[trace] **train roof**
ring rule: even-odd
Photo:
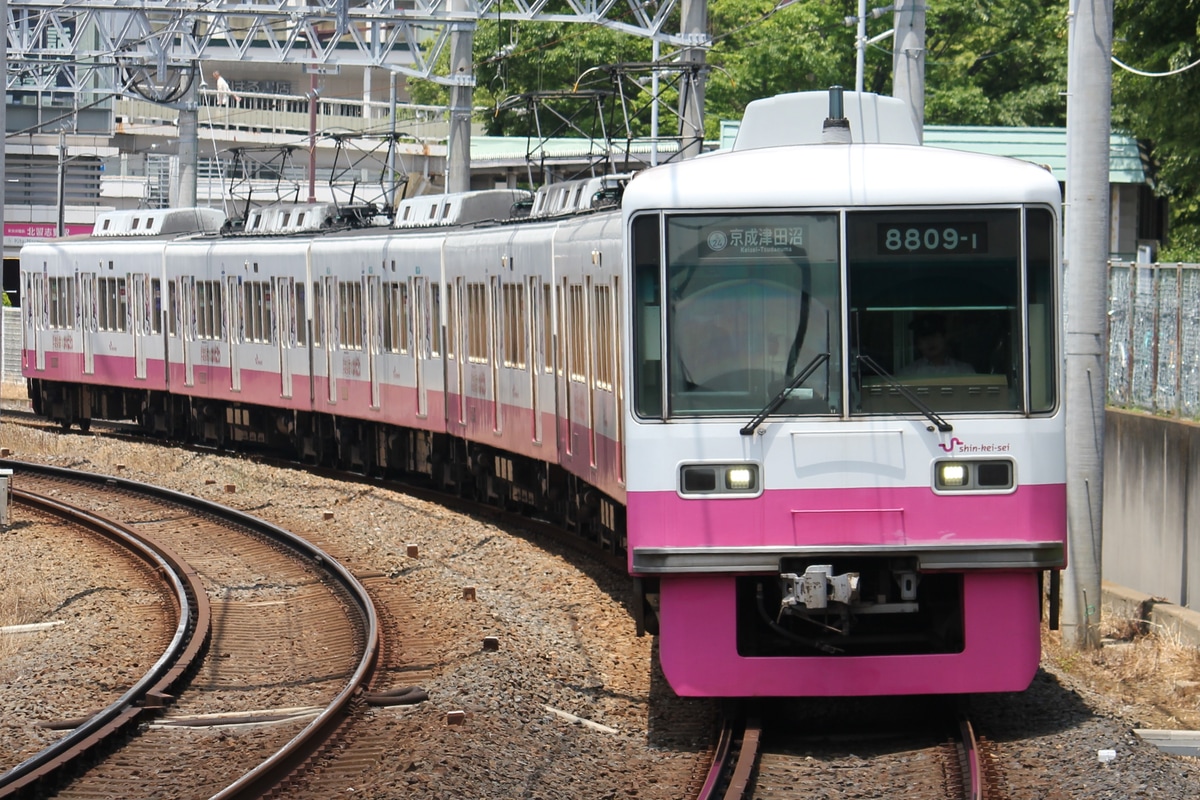
[[[969,205],[1016,203],[1045,203],[1057,207],[1061,201],[1060,187],[1051,173],[1042,167],[1014,159],[918,145],[852,144],[810,144],[725,151],[644,171],[628,184],[622,204],[627,213],[641,209],[775,208],[860,206]]]
[[[747,106],[733,146],[734,151],[788,145],[822,143],[824,139],[824,122],[830,111],[831,93],[814,91],[783,94],[753,101]],[[921,144],[921,133],[907,103],[895,98],[860,92],[840,92],[840,103],[852,140],[862,143]]]

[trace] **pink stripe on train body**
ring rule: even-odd
[[[760,497],[743,499],[724,498],[684,499],[674,492],[628,492],[629,549],[644,547],[732,547],[828,545],[909,545],[921,543],[1066,541],[1066,490],[1064,484],[1022,485],[1010,494],[935,495],[928,487],[897,487],[833,489],[779,489],[765,491]]]

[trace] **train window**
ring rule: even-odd
[[[452,360],[457,359],[458,346],[457,342],[458,318],[457,294],[455,284],[447,283],[446,342],[445,346],[447,359]]]
[[[75,289],[73,278],[64,277],[49,277],[49,328],[68,329],[74,327]]]
[[[1022,340],[1021,267],[1021,215],[1019,210],[947,209],[932,211],[849,213],[847,220],[849,306],[851,310],[851,339],[857,357],[852,369],[856,411],[867,413],[916,413],[919,409],[897,388],[902,385],[933,411],[1016,411],[1023,405],[1025,370],[1019,344]]]
[[[313,281],[313,293],[312,342],[314,346],[321,346],[323,339],[323,326],[325,317],[324,300],[324,296],[320,282]]]
[[[338,283],[339,295],[339,341],[342,348],[350,350],[361,350],[363,346],[363,339],[362,332],[364,316],[362,301],[362,284],[357,282],[351,283]]]
[[[568,290],[568,281],[564,279],[561,290],[556,293],[556,320],[558,340],[557,365],[557,376],[563,376],[567,366],[566,347],[567,349],[566,318],[564,308],[565,300]]]
[[[647,216],[636,217],[632,226],[632,261],[634,265],[633,286],[634,296],[632,322],[633,327],[634,405],[638,415],[650,418],[661,418],[663,409],[662,397],[661,274],[661,241],[659,216]]]
[[[545,283],[542,290],[542,324],[544,340],[543,345],[543,351],[545,363],[544,371],[548,374],[552,374],[554,370],[553,355],[553,284]]]
[[[567,355],[569,374],[572,381],[587,383],[587,355],[590,350],[588,346],[587,305],[584,285],[575,284],[568,287],[568,351]]]
[[[751,415],[758,413],[797,378],[808,375],[789,390],[778,414],[840,414],[841,402],[839,224],[835,214],[725,214],[668,217],[666,228],[666,350],[669,414],[676,416]]]
[[[168,332],[171,337],[177,337],[179,334],[178,327],[179,313],[178,290],[177,285],[174,281],[168,282]]]
[[[128,311],[126,278],[102,278],[97,279],[97,294],[98,328],[105,331],[126,331],[128,327],[127,318]]]
[[[393,353],[409,353],[408,290],[407,284],[392,282],[383,286],[383,336],[385,351]]]
[[[504,322],[503,342],[504,366],[525,370],[527,363],[527,333],[528,326],[525,296],[525,286],[520,283],[507,283],[502,286]]]
[[[162,334],[162,299],[161,280],[154,277],[151,281],[151,332],[154,334]]]
[[[1055,266],[1057,262],[1053,235],[1055,223],[1052,213],[1047,209],[1029,209],[1026,214],[1026,278],[1028,313],[1028,356],[1030,364],[1030,390],[1031,412],[1051,411],[1055,405],[1058,364],[1055,318]]]
[[[271,289],[269,283],[262,281],[245,281],[243,285],[242,341],[270,344],[274,339],[274,321]]]
[[[223,312],[221,286],[219,281],[197,281],[195,289],[196,299],[196,337],[202,339],[221,339]]]
[[[430,323],[433,331],[430,340],[430,356],[437,357],[440,355],[441,315],[440,285],[435,283],[430,286]]]
[[[294,288],[294,312],[296,339],[296,343],[300,346],[307,346],[307,312],[305,302],[305,284],[302,282],[297,282]]]
[[[594,288],[594,329],[595,388],[612,391],[614,386],[613,331],[612,296],[611,286],[597,284]]]
[[[470,363],[488,363],[487,337],[491,326],[491,317],[486,299],[486,285],[481,283],[471,283],[466,286],[467,298],[467,358]]]

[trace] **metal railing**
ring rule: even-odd
[[[224,105],[219,102],[215,90],[200,90],[199,125],[218,131],[251,131],[282,136],[307,137],[314,126],[308,96],[239,92]],[[386,136],[392,132],[392,107],[389,103],[339,98],[317,98],[315,129],[318,134],[333,133],[367,136]],[[444,141],[449,132],[444,107],[406,104],[395,106],[395,131],[423,141]],[[147,101],[119,99],[114,107],[119,132],[134,133],[138,127],[175,126],[178,114],[173,108]]]

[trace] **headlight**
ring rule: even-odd
[[[980,460],[952,461],[939,461],[934,463],[934,491],[946,491],[1006,492],[1015,489],[1014,473],[1015,469],[1013,460],[1003,459],[987,461]]]
[[[938,485],[945,487],[958,487],[966,484],[967,474],[967,468],[965,464],[952,462],[943,462],[938,465]]]
[[[726,484],[729,489],[736,491],[743,491],[753,488],[754,482],[754,474],[752,468],[741,466],[743,467],[731,467],[726,470]]]
[[[756,494],[760,493],[759,468],[757,464],[687,464],[680,467],[680,493],[685,496],[738,494],[739,495]]]

